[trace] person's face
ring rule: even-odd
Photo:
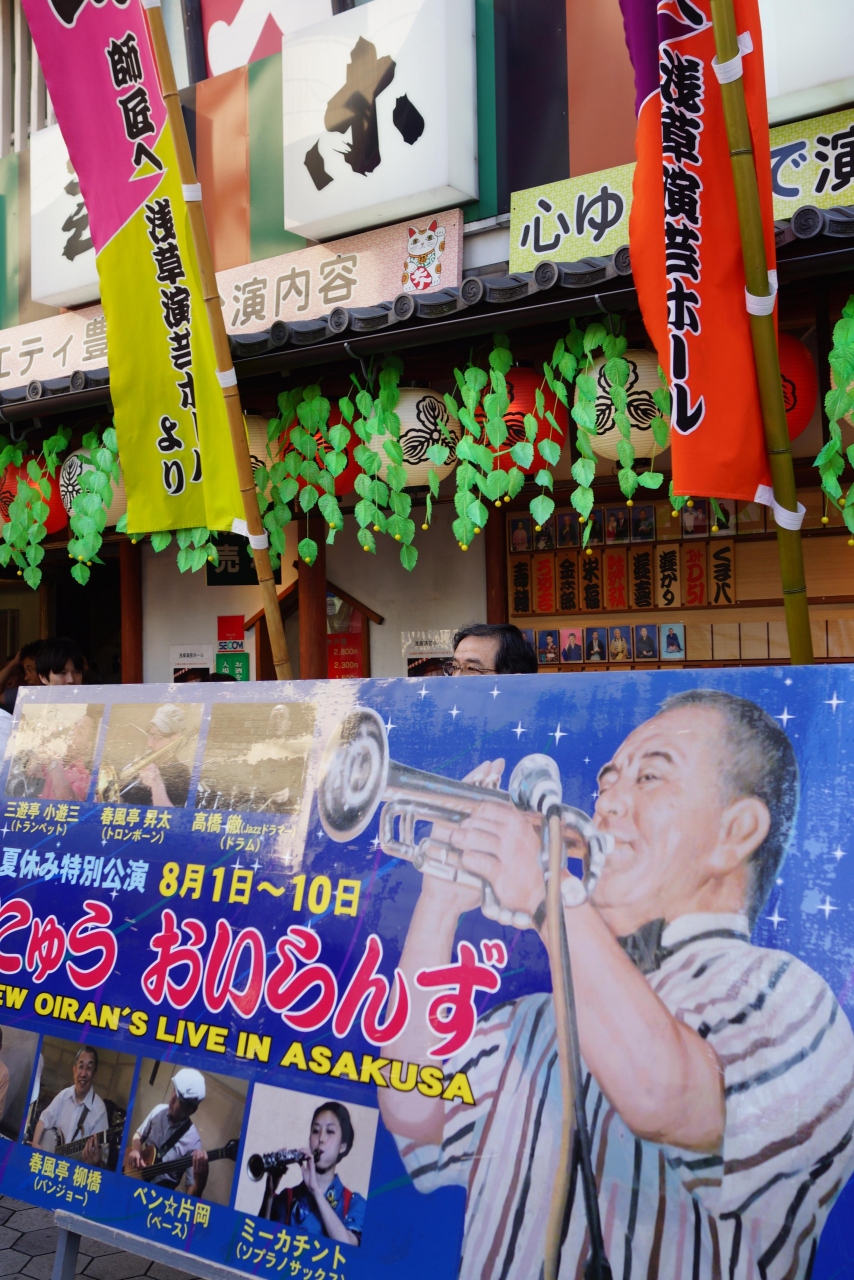
[[[146,740],[147,750],[155,750],[163,746],[168,743],[172,735],[165,734],[156,726],[152,724],[149,728]]]
[[[568,646],[573,646],[576,642],[575,633],[570,632],[568,639]]]
[[[337,1164],[342,1155],[343,1139],[340,1122],[333,1112],[323,1111],[316,1116],[312,1123],[309,1145],[318,1171],[323,1172],[330,1170]]]
[[[80,1098],[85,1097],[91,1087],[96,1070],[94,1057],[91,1053],[83,1051],[72,1066],[72,1074],[76,1095]]]
[[[270,715],[270,728],[272,733],[278,737],[282,737],[287,736],[289,729],[289,713],[287,709],[283,707],[275,707]]]
[[[173,1086],[173,1090],[167,1106],[167,1112],[170,1120],[173,1124],[182,1122],[193,1114],[192,1103],[187,1100],[181,1098]]]
[[[647,638],[647,629],[643,626],[640,631],[640,636],[643,640]]]
[[[29,686],[38,686],[41,682],[36,669],[35,659],[31,656],[23,659],[22,663],[25,679],[25,684]]]
[[[617,640],[621,639],[621,632],[619,628],[615,628],[614,633],[615,639],[618,639]]]
[[[614,847],[593,895],[598,908],[634,914],[635,926],[660,916],[670,920],[687,909],[710,909],[703,905],[733,871],[741,872],[740,898],[727,909],[743,909],[748,887],[746,860],[767,834],[769,819],[764,803],[752,797],[728,803],[722,784],[725,727],[718,712],[693,705],[657,715],[632,732],[601,772],[593,822],[613,837]]]
[[[598,631],[593,630],[592,638],[593,642],[594,642],[598,641],[599,635]]]
[[[499,641],[497,637],[469,636],[461,640],[454,652],[454,659],[458,669],[454,674],[463,675],[482,675],[495,673]]]
[[[64,668],[59,672],[50,671],[49,677],[40,676],[39,678],[42,684],[49,685],[78,685],[82,684],[83,678],[83,672],[78,670],[74,665],[73,660],[69,659],[66,663]]]

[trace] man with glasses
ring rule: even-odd
[[[443,667],[446,676],[532,673],[537,672],[538,666],[535,650],[519,629],[511,624],[472,624],[458,630],[453,637],[454,657],[445,661]]]

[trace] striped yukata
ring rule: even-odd
[[[725,1075],[726,1119],[722,1150],[712,1156],[637,1139],[585,1071],[585,1101],[606,1251],[616,1280],[788,1280],[808,1276],[824,1220],[854,1165],[854,1040],[848,1021],[826,983],[802,962],[783,952],[751,946],[747,921],[738,915],[691,915],[664,928],[659,966],[646,978],[669,1010],[713,1045]],[[472,1042],[448,1064],[448,1070],[467,1072],[477,1104],[447,1103],[442,1146],[397,1142],[407,1169],[419,1191],[456,1183],[468,1190],[461,1280],[532,1280],[539,1275],[561,1127],[561,1095],[551,995],[536,994],[496,1007],[480,1020]],[[560,1280],[581,1280],[588,1249],[581,1189],[576,1178],[573,1205],[560,1268]]]

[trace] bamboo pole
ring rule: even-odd
[[[769,295],[768,271],[756,169],[742,77],[720,85],[735,191],[747,291],[760,297]],[[791,512],[797,511],[796,486],[782,390],[774,316],[749,316],[755,365],[775,501]],[[814,662],[800,531],[777,526],[777,536],[790,655],[792,664],[809,664]],[[733,0],[711,0],[711,10],[718,63],[725,63],[739,54]]]
[[[146,11],[154,56],[174,141],[181,183],[194,186],[197,180],[179,97],[159,0],[148,0]],[[213,262],[201,201],[187,201],[190,226],[198,262],[204,299],[212,333],[217,369],[222,373],[229,373],[233,368]],[[223,388],[235,461],[248,531],[253,537],[264,534],[257,498],[239,392],[236,384]],[[254,558],[277,679],[289,680],[293,677],[268,548],[253,548]]]

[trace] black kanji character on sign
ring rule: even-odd
[[[699,426],[704,417],[705,411],[704,397],[700,397],[696,404],[692,405],[689,388],[683,384],[674,381],[672,385],[673,395],[672,427],[682,435],[690,434]]]
[[[607,184],[603,184],[598,194],[587,201],[583,193],[579,194],[576,204],[576,234],[583,235],[586,227],[593,231],[593,244],[599,243],[609,229],[617,225],[623,217],[625,206],[623,198],[619,193],[610,189]],[[598,217],[592,215],[598,209]]]
[[[686,169],[665,164],[663,168],[665,211],[667,217],[675,219],[681,217],[693,225],[699,225],[700,218],[699,194],[702,189],[702,184],[698,176]]]
[[[831,192],[837,192],[849,186],[854,178],[854,124],[846,130],[835,134],[830,138],[820,136],[816,138],[817,144],[833,151],[833,175],[835,179],[830,188]],[[831,169],[824,167],[820,173],[815,185],[815,193],[819,194],[826,188]],[[824,165],[828,165],[831,158],[827,150],[816,150],[815,158]]]
[[[163,471],[163,481],[164,487],[170,496],[179,496],[185,488],[185,475],[182,463],[177,459],[163,461],[162,465]]]
[[[702,115],[703,81],[702,61],[691,57],[685,58],[665,45],[662,51],[662,59],[659,64],[660,76],[660,89],[662,100],[691,114]]]
[[[143,87],[138,86],[129,93],[117,100],[123,114],[125,133],[130,141],[134,141],[149,134],[156,134],[156,128],[151,118],[151,107],[147,92]]]
[[[182,372],[190,367],[192,363],[191,334],[189,330],[183,331],[170,331],[168,337],[172,348],[171,357],[171,362],[174,368]]]
[[[325,128],[332,132],[345,133],[350,129],[351,141],[344,158],[353,171],[365,175],[371,173],[381,162],[379,143],[376,99],[394,81],[395,63],[391,57],[378,58],[376,47],[361,36],[352,50],[345,85],[329,100],[324,120]]]
[[[167,454],[182,450],[184,445],[177,435],[179,424],[165,414],[160,420],[159,427],[161,433],[157,440],[157,447],[163,453]]]
[[[118,89],[141,83],[143,79],[143,75],[137,42],[133,33],[129,32],[119,41],[112,39],[105,52],[110,64],[111,75],[114,87]]]
[[[700,164],[700,157],[697,149],[698,137],[702,124],[698,119],[670,105],[665,105],[662,110],[662,146],[664,154],[671,156],[675,163],[681,165],[687,161],[696,164]]]
[[[191,483],[200,483],[202,479],[202,466],[199,448],[194,448],[192,450],[194,461],[193,473],[191,477]]]
[[[181,409],[195,409],[195,397],[194,380],[192,372],[189,369],[186,373],[185,379],[177,383],[178,388],[181,394]]]
[[[169,284],[175,284],[184,277],[185,273],[177,244],[173,241],[159,244],[150,252],[157,266],[157,280],[162,283]]]
[[[178,329],[182,325],[190,323],[191,315],[191,297],[189,289],[182,284],[170,289],[161,289],[161,305],[163,310],[164,322],[169,329]]]
[[[700,260],[697,246],[701,240],[700,233],[690,226],[675,223],[665,219],[666,272],[670,275],[685,275],[698,282],[700,276]]]
[[[85,4],[87,0],[50,0],[50,6],[57,18],[67,27],[74,27],[78,14]],[[128,0],[113,0],[116,5],[123,8],[127,5]],[[102,4],[104,0],[95,0],[96,3]]]
[[[170,200],[166,199],[156,199],[145,205],[145,219],[148,225],[148,232],[150,240],[155,244],[160,244],[166,241],[175,239],[175,231],[173,215]]]
[[[62,252],[69,261],[73,262],[76,257],[94,247],[89,233],[89,223],[88,214],[83,201],[79,199],[74,210],[65,220],[61,228],[63,232],[70,233]],[[64,188],[65,192],[74,198],[80,197],[81,193],[80,185],[70,161],[66,165],[71,178]]]

